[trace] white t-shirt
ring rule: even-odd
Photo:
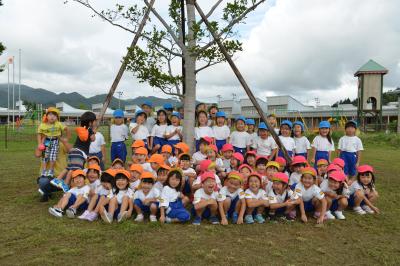
[[[195,164],[196,165],[202,163],[200,162],[207,159],[207,155],[204,154],[199,151],[197,152],[195,152],[192,157],[193,164]]]
[[[118,204],[122,204],[122,199],[123,201],[124,196],[126,196],[130,199],[132,199],[134,194],[134,192],[129,188],[125,190],[119,190],[118,194],[114,195],[117,197]]]
[[[241,148],[246,148],[246,147],[251,145],[251,141],[250,136],[246,131],[238,132],[240,131],[233,131],[230,136],[230,142],[234,147]]]
[[[190,175],[196,174],[196,172],[193,168],[190,168],[186,169],[182,169],[183,175],[186,181],[187,180],[189,179],[189,175],[192,174]]]
[[[355,136],[350,137],[348,136],[343,136],[339,139],[338,148],[339,150],[347,152],[355,152],[363,150],[363,146],[362,142],[359,137]]]
[[[113,194],[113,193],[112,189],[107,189],[105,188],[101,185],[96,188],[95,193],[96,194],[99,196],[105,196],[109,198],[112,198]]]
[[[160,207],[169,207],[169,203],[172,202],[174,202],[180,197],[181,193],[175,189],[174,189],[169,186],[164,186],[161,193],[160,200],[159,198]]]
[[[149,133],[150,132],[151,132],[153,127],[156,123],[156,122],[155,118],[151,116],[147,116],[147,117],[146,121],[144,125],[145,125]]]
[[[294,153],[296,146],[294,139],[291,137],[287,137],[280,135],[279,138],[281,142],[288,152],[289,151],[293,151]]]
[[[90,143],[89,152],[91,154],[97,153],[101,152],[101,146],[106,144],[104,137],[101,132],[96,132],[95,137],[95,141],[94,141]]]
[[[299,137],[301,138],[294,137],[295,145],[295,149],[296,153],[307,153],[307,150],[311,149],[311,146],[309,141],[305,136]]]
[[[292,173],[290,176],[289,181],[289,185],[291,185],[299,183],[302,175],[301,173],[293,172]]]
[[[257,133],[255,132],[251,133],[252,134],[248,133],[250,137],[250,144],[251,142],[250,146],[252,147],[255,143],[255,142],[258,137]]]
[[[182,126],[178,126],[171,125],[167,126],[167,127],[165,131],[165,134],[168,135],[175,132],[176,128],[177,129],[182,133],[182,128],[183,130]],[[180,140],[180,138],[178,134],[176,134],[174,135],[167,140]]]
[[[218,196],[218,192],[214,191],[210,194],[205,193],[204,189],[203,188],[199,188],[194,194],[194,197],[193,204],[195,204],[199,203],[202,199],[207,200],[212,199],[217,200]]]
[[[140,179],[137,180],[133,182],[130,182],[129,186],[131,190],[135,192],[138,188],[140,184]]]
[[[93,182],[88,184],[90,188],[91,191],[95,192],[98,187],[101,186],[101,182],[100,179],[98,179]]]
[[[317,151],[333,151],[335,150],[334,146],[334,142],[332,138],[332,143],[329,143],[328,139],[319,135],[317,135],[313,140],[312,144],[310,145],[315,148],[316,148]]]
[[[236,198],[237,197],[239,197],[239,199],[244,199],[245,195],[245,194],[242,188],[238,188],[237,190],[232,193],[230,192],[226,186],[225,186],[221,188],[218,194],[217,202],[218,201],[223,201],[228,197],[232,199],[232,200]]]
[[[157,181],[153,186],[153,188],[158,190],[161,195],[161,193],[162,191],[164,186],[163,183],[162,183],[159,181]]]
[[[368,190],[369,190],[368,188],[364,188],[363,186],[358,183],[358,181],[355,181],[350,185],[349,190],[349,194],[352,195],[358,190],[361,190],[365,193],[363,194],[367,194]]]
[[[166,131],[166,129],[168,126],[167,124],[161,125],[159,125],[155,124],[152,129],[150,136],[155,137],[164,138],[164,135]]]
[[[208,126],[205,126],[201,127],[195,127],[195,138],[196,140],[200,140],[203,137],[209,137],[213,138],[214,136],[214,134],[212,128]]]
[[[148,193],[149,194],[145,195],[142,189],[136,190],[136,192],[134,192],[133,200],[138,199],[142,201],[142,202],[146,199],[156,198],[158,199],[160,195],[160,191],[156,188],[152,187]]]
[[[90,189],[91,188],[87,185],[85,185],[79,188],[77,187],[72,188],[67,192],[70,193],[77,197],[81,195],[87,200],[89,195]]]
[[[230,130],[228,126],[226,125],[222,125],[224,126],[213,126],[213,133],[215,137],[216,140],[225,140],[229,138],[230,134]]]
[[[129,135],[128,128],[125,124],[117,125],[113,124],[110,128],[110,132],[111,142],[119,142],[127,140]]]
[[[329,189],[329,183],[328,179],[326,179],[321,182],[320,187],[323,192],[327,192],[337,194],[335,190],[334,192],[330,187]],[[342,195],[346,196],[347,197],[351,196],[350,195],[349,189],[345,187],[344,187],[342,191]]]
[[[146,162],[139,165],[143,166],[142,167],[144,172],[145,171],[150,172],[154,174],[154,170],[152,168],[150,163]]]
[[[269,156],[272,154],[272,150],[276,149],[278,147],[274,139],[270,136],[269,136],[265,139],[263,139],[259,137],[256,138],[254,142],[252,147],[257,150],[257,155],[262,156]]]
[[[214,177],[215,175],[215,181],[217,185],[218,189],[221,189],[222,188],[222,184],[220,178],[219,179],[218,175],[215,174]],[[201,176],[199,176],[194,180],[192,185],[197,185],[201,184]]]
[[[277,204],[283,203],[287,200],[289,199],[294,200],[296,199],[292,190],[285,190],[282,194],[278,194],[272,189],[271,189],[268,194],[268,199],[270,204],[272,204],[279,203]]]
[[[250,189],[247,189],[245,192],[245,198],[248,199],[264,200],[268,200],[268,196],[265,190],[261,189],[259,189],[257,193],[252,192]]]
[[[297,195],[298,197],[302,197],[303,201],[306,202],[311,200],[315,197],[320,200],[320,199],[324,198],[324,194],[323,192],[318,186],[314,184],[310,187],[307,189],[305,189],[302,183],[298,183],[295,188],[295,191],[294,191]]]
[[[130,123],[129,130],[131,133],[132,139],[135,140],[141,140],[148,139],[146,138],[150,135],[148,130],[146,126],[141,124],[136,132],[137,133],[132,133],[132,129],[136,127],[137,127],[138,124],[136,123]]]

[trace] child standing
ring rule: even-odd
[[[151,150],[151,154],[158,153],[160,153],[161,149],[161,148],[165,143],[166,145],[165,133],[167,128],[170,124],[166,111],[161,109],[162,110],[157,111],[157,119],[156,123],[153,127],[151,132],[150,137],[149,149]]]
[[[329,219],[334,219],[336,218],[344,221],[345,217],[342,212],[348,205],[349,191],[345,182],[346,178],[345,174],[341,171],[333,171],[329,173],[328,178],[323,181],[320,185],[321,189],[324,193],[327,201],[327,208],[326,217]],[[334,215],[330,212],[333,211]]]
[[[219,152],[227,142],[229,142],[230,130],[228,126],[226,124],[226,117],[225,112],[221,111],[220,111],[216,113],[216,125],[213,126],[213,134],[215,137],[216,145],[218,149]]]
[[[147,117],[145,124],[144,124],[148,130],[148,132],[151,132],[153,127],[156,123],[156,121],[153,116],[152,118],[153,107],[153,103],[151,101],[145,100],[141,106],[142,110],[146,113],[146,117]]]
[[[296,149],[296,145],[294,140],[291,136],[292,130],[292,126],[293,126],[292,122],[288,120],[283,120],[280,126],[280,131],[279,138],[282,144],[285,148],[287,150],[289,157],[293,157],[294,153],[296,152],[295,147]],[[283,151],[279,149],[278,156],[283,157],[284,157]]]
[[[106,147],[105,149],[106,143],[103,135],[101,132],[97,131],[95,135],[95,141],[91,142],[89,149],[89,156],[95,156],[100,159],[98,160],[100,161],[99,164],[101,168],[101,169],[103,172],[105,168],[104,163],[106,159]]]
[[[331,152],[334,151],[334,143],[331,137],[330,132],[330,123],[327,121],[321,121],[319,124],[319,135],[316,136],[313,140],[312,144],[311,163],[313,163],[316,170],[317,166],[314,162],[316,162],[320,159],[324,159],[330,162],[331,156]]]
[[[350,176],[350,178],[354,178],[356,174],[356,169],[359,165],[361,158],[361,152],[363,149],[363,145],[359,137],[355,135],[357,127],[357,123],[354,121],[348,121],[345,125],[345,131],[346,135],[341,137],[338,144],[339,157],[343,159],[345,163],[344,166],[344,173]]]
[[[157,222],[157,217],[156,217],[158,210],[158,199],[160,195],[159,190],[154,187],[154,185],[156,178],[152,173],[148,172],[141,173],[139,189],[134,193],[133,200],[133,206],[137,214],[136,219],[135,217],[135,222],[143,222],[144,218],[144,214],[150,214],[149,218],[150,222]]]
[[[233,145],[235,152],[239,152],[243,155],[249,150],[251,143],[250,135],[245,131],[245,122],[246,120],[244,116],[238,116],[235,121],[235,123],[236,131],[233,131],[230,136],[230,143]]]
[[[253,144],[253,149],[255,149],[258,156],[267,156],[270,158],[274,158],[277,152],[278,148],[278,147],[275,141],[269,134],[268,128],[264,122],[259,123],[258,132],[258,136],[255,140]]]
[[[125,142],[128,138],[128,128],[124,123],[124,113],[122,110],[118,109],[113,112],[114,119],[114,123],[113,123],[110,128],[111,146],[111,161],[113,161],[117,158],[121,159],[124,163],[126,161],[127,151],[126,147]]]
[[[160,223],[168,222],[167,223],[175,222],[179,222],[184,223],[190,221],[190,214],[185,208],[183,203],[182,198],[186,198],[181,191],[183,188],[183,174],[182,170],[178,169],[171,169],[168,175],[165,186],[164,186],[159,200],[160,204]],[[188,201],[188,199],[185,200]]]
[[[199,151],[200,141],[202,138],[207,137],[211,138],[212,140],[210,144],[213,142],[214,134],[212,128],[208,126],[208,117],[206,112],[204,111],[199,111],[197,115],[197,127],[195,127],[195,133],[196,147],[196,151]]]
[[[301,121],[297,121],[293,123],[293,130],[295,145],[295,151],[296,151],[295,155],[297,155],[304,156],[307,160],[308,156],[308,152],[311,148],[310,141],[306,138],[308,137],[303,136],[304,130],[304,125]]]
[[[137,140],[141,140],[145,143],[146,149],[148,146],[148,139],[149,135],[150,135],[147,127],[146,126],[147,114],[142,110],[137,110],[135,114],[136,122],[131,122],[129,126],[129,130],[131,134],[133,141]]]
[[[181,142],[183,138],[182,131],[182,126],[180,126],[180,122],[181,116],[180,118],[180,113],[176,112],[173,112],[171,116],[171,125],[168,125],[165,132],[165,136],[164,136],[167,142],[172,148],[172,152],[174,153],[174,146],[180,142]]]
[[[60,113],[58,109],[54,107],[49,107],[47,110],[42,122],[39,126],[37,132],[38,148],[37,148],[42,157],[42,177],[48,177],[52,178],[54,174],[54,166],[57,159],[59,148],[59,143],[64,131],[68,136],[68,128],[63,125],[59,120],[59,115]]]
[[[245,124],[246,122],[247,130],[247,131],[250,137],[250,148],[252,148],[254,144],[257,137],[257,132],[255,130],[255,123],[254,119],[246,119]]]
[[[255,221],[260,224],[266,222],[262,215],[266,207],[269,207],[268,197],[266,192],[261,188],[262,182],[262,177],[257,173],[252,172],[248,179],[248,184],[249,188],[245,191],[246,207],[246,211],[245,222],[248,224],[253,224]]]

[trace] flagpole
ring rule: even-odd
[[[12,125],[14,131],[15,125],[15,106],[14,108],[15,104],[15,64],[14,60],[15,58],[13,55],[13,76],[12,93],[13,91],[12,100],[12,115],[13,119],[12,120],[13,124]]]
[[[18,112],[18,118],[20,121],[21,117],[20,119],[21,113],[20,114],[21,110],[21,104],[22,106],[21,101],[21,49],[19,49],[19,80],[18,97],[18,103],[19,101],[18,109],[19,107]]]
[[[10,116],[10,83],[9,85],[10,81],[9,65],[10,63],[8,58],[7,63],[7,69],[8,75],[7,90],[8,88],[7,101],[8,105],[7,110],[7,127],[9,126]]]

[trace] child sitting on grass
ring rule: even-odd
[[[157,222],[157,217],[156,217],[158,210],[158,200],[160,195],[160,191],[154,187],[154,185],[156,178],[152,173],[148,172],[142,172],[140,179],[141,181],[138,190],[134,193],[133,202],[133,206],[137,214],[136,219],[135,217],[135,222],[144,222],[144,214],[150,214],[149,218],[150,222]]]

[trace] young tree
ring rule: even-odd
[[[117,4],[115,9],[99,10],[88,0],[72,0],[92,10],[95,15],[114,26],[136,35],[138,25],[146,9],[151,8],[151,16],[145,28],[140,35],[142,44],[128,48],[128,55],[124,59],[127,63],[127,69],[142,82],[146,82],[153,88],[159,90],[165,94],[179,97],[184,104],[184,123],[185,133],[184,140],[192,148],[194,140],[194,129],[196,94],[196,76],[199,72],[212,66],[225,61],[224,57],[201,19],[196,20],[195,0],[186,0],[185,6],[186,14],[186,20],[182,22],[181,4],[184,0],[169,0],[168,16],[162,17],[156,7],[151,7],[148,0],[144,0],[144,5],[140,6],[136,5],[128,6]],[[238,35],[235,26],[244,22],[248,14],[266,0],[231,0],[223,4],[224,0],[216,0],[206,15],[210,21],[214,30],[222,40],[224,46],[230,55],[242,50],[242,43],[235,39]],[[180,69],[176,72],[177,64],[183,59],[185,63],[184,74]],[[221,9],[221,18],[214,18],[217,9]],[[187,25],[187,33],[183,30],[182,24]],[[183,82],[185,86],[185,93],[182,87]]]

